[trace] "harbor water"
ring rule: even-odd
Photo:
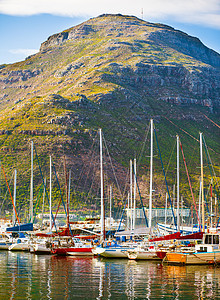
[[[215,266],[175,266],[163,265],[157,262],[141,261],[136,261],[124,259],[105,259],[90,257],[55,256],[45,255],[36,255],[26,252],[20,252],[0,251],[0,299],[91,299],[187,299],[220,299],[220,268]]]

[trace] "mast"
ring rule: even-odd
[[[45,200],[46,186],[46,178],[45,176],[44,183],[43,197],[42,210],[42,222],[41,227],[43,227],[43,223],[44,211],[44,204]]]
[[[181,223],[183,227],[183,196],[181,196]]]
[[[128,211],[127,216],[127,228],[129,231],[130,227],[130,221],[129,223],[130,219],[130,213],[129,215],[130,209],[130,194],[128,191],[128,208],[127,213]]]
[[[204,191],[203,174],[203,156],[202,139],[202,134],[200,131],[200,155],[201,171],[201,187],[202,209],[202,229],[204,233],[205,231],[205,220],[204,203]]]
[[[133,205],[132,203],[133,199],[132,194],[133,196],[133,187],[132,172],[133,174],[132,169],[132,160],[130,160],[130,209],[131,213],[129,214],[130,216],[130,230],[132,230],[132,228],[133,220],[132,222],[133,217],[132,210]]]
[[[71,170],[70,168],[69,175],[69,180],[68,195],[68,229],[70,225],[69,224],[69,212],[70,198],[71,183]]]
[[[180,222],[179,207],[179,201],[180,203],[179,199],[180,201],[179,196],[179,137],[177,134],[177,230],[179,233],[180,229]]]
[[[176,213],[175,208],[176,204],[175,203],[175,183],[173,186],[173,203],[174,215],[176,218]]]
[[[17,176],[17,172],[15,169],[14,174],[14,197],[13,195],[14,201],[14,207],[16,207],[16,184]],[[15,226],[16,220],[16,215],[15,208],[13,208],[13,226]]]
[[[111,225],[112,211],[112,187],[110,184],[110,196],[109,194],[110,198],[110,205],[109,203],[110,207],[109,215],[110,221],[110,231],[111,229]]]
[[[5,179],[7,186],[10,196],[12,203],[15,213],[18,223],[20,226],[20,221],[18,217],[14,203],[14,202],[10,189],[6,176],[4,168],[2,164],[1,165],[1,161],[0,160],[0,165],[2,169]]]
[[[104,217],[105,219],[104,212],[104,188],[103,171],[103,161],[102,138],[102,131],[103,130],[99,129],[100,139],[100,174],[101,192],[101,241],[102,243],[105,239],[105,222]]]
[[[69,228],[69,200],[68,185],[68,179],[66,167],[66,158],[64,155],[64,169],[65,173],[66,185],[66,193],[67,209],[67,228]]]
[[[151,142],[150,159],[150,189],[149,206],[149,227],[151,231],[152,223],[152,185],[153,177],[152,179],[153,175],[153,119],[150,120],[151,128]]]
[[[31,143],[31,174],[30,189],[30,222],[33,223],[33,140]]]
[[[211,196],[210,194],[210,207],[211,205],[210,210],[211,224],[211,228],[213,225],[213,205],[212,190],[212,182],[211,180],[210,192]]]
[[[135,230],[135,225],[136,209],[136,179],[137,181],[136,174],[136,159],[134,159],[134,203],[133,218],[133,230]]]
[[[166,197],[165,210],[165,226],[166,228],[167,218],[167,205],[168,195],[166,192]]]
[[[49,205],[50,217],[50,230],[52,230],[52,159],[50,154],[50,201]]]
[[[201,223],[201,192],[202,194],[201,189],[201,177],[200,180],[200,184],[199,197],[199,211],[198,209],[199,220]]]

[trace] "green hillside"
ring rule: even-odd
[[[153,117],[156,132],[171,194],[175,183],[176,161],[176,133],[180,136],[195,194],[198,200],[200,168],[199,143],[199,131],[203,132],[208,149],[207,156],[204,150],[205,178],[205,185],[208,190],[211,178],[207,157],[210,154],[217,180],[220,178],[219,167],[220,158],[219,135],[220,55],[205,46],[197,39],[166,25],[149,23],[132,16],[112,15],[102,15],[50,37],[42,44],[39,52],[24,61],[9,65],[0,65],[0,158],[13,191],[13,181],[12,177],[14,169],[18,170],[17,201],[21,216],[28,214],[30,175],[30,144],[33,140],[38,155],[34,159],[34,189],[35,203],[38,197],[39,211],[42,200],[42,179],[38,163],[40,164],[43,177],[47,177],[47,182],[49,187],[49,155],[52,156],[62,190],[65,186],[65,177],[62,157],[66,156],[68,170],[72,169],[71,202],[71,209],[99,209],[99,196],[98,129],[102,128],[105,141],[105,185],[113,184],[116,208],[123,202],[121,194],[126,195],[127,174],[130,160],[136,157],[138,162],[138,178],[144,203],[148,204],[150,138],[149,129],[149,121]],[[166,192],[158,149],[155,140],[154,147],[154,207],[164,206]],[[192,202],[184,165],[181,158],[181,194],[184,198],[184,205],[189,206]],[[3,173],[1,173],[1,216],[12,208]],[[55,210],[60,200],[60,193],[54,174],[53,203]],[[114,173],[118,179],[116,183]],[[122,192],[117,189],[119,185]]]

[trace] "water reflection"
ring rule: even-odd
[[[27,253],[15,253],[3,251],[0,254],[0,299],[105,299],[213,299],[220,299],[220,268],[209,266],[172,266],[162,265],[154,262],[107,259],[99,259],[91,257],[72,257],[38,256]]]

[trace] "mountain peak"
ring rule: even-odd
[[[202,44],[200,40],[170,26],[156,23],[151,23],[138,18],[134,16],[130,16],[118,14],[103,14],[98,17],[92,18],[78,25],[51,36],[46,41],[41,44],[40,51],[46,51],[51,47],[60,46],[69,41],[77,43],[81,40],[93,42],[96,43],[99,38],[99,42],[113,40],[121,42],[127,42],[131,44],[140,43],[151,44],[155,44],[155,46],[168,49],[169,48],[194,58],[195,59],[211,66],[219,68],[220,66],[220,55]]]

